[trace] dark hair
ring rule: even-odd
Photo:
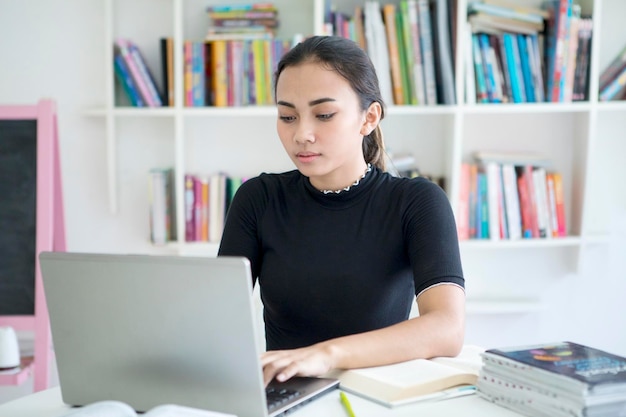
[[[366,111],[372,103],[377,102],[381,104],[381,121],[384,116],[384,106],[375,69],[368,55],[358,44],[351,40],[336,36],[314,36],[308,38],[294,47],[283,56],[278,64],[274,77],[274,94],[276,98],[276,86],[281,73],[285,68],[293,66],[309,61],[318,62],[333,69],[348,82],[359,98],[361,109]],[[362,145],[365,161],[384,170],[385,166],[385,155],[382,131],[379,124],[369,135],[365,136]]]

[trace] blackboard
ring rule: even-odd
[[[0,315],[34,315],[35,295],[36,232],[37,158],[37,120],[0,120]]]

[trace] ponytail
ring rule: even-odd
[[[369,135],[363,137],[363,152],[366,163],[369,163],[383,171],[385,171],[386,166],[385,161],[385,150],[382,130],[379,124]]]

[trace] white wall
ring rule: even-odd
[[[104,61],[104,9],[102,2],[93,0],[0,0],[0,103],[5,104],[32,104],[42,97],[53,97],[58,105],[59,128],[68,250],[78,251],[127,252],[146,252],[152,250],[148,244],[147,197],[138,192],[145,178],[146,163],[141,160],[156,150],[161,143],[153,144],[148,136],[125,137],[119,144],[119,214],[113,215],[109,212],[106,170],[104,120],[82,115],[84,109],[104,104],[104,65],[112,65]],[[594,345],[626,356],[626,304],[623,299],[626,292],[626,227],[623,213],[618,213],[614,222],[622,224],[609,244],[593,245],[583,249],[581,268],[577,273],[564,273],[561,269],[545,281],[513,271],[502,270],[503,280],[512,274],[519,283],[520,292],[528,289],[527,280],[536,284],[546,305],[545,310],[534,313],[497,316],[475,315],[468,317],[467,341],[485,346],[528,343],[566,339]],[[0,387],[0,403],[30,391],[30,385],[20,387]],[[625,192],[621,180],[620,185],[613,188],[614,192]],[[494,260],[500,256],[500,252],[494,252]],[[546,265],[534,265],[540,270]],[[575,270],[570,264],[565,270]]]

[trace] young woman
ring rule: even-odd
[[[263,174],[244,183],[238,191],[229,211],[219,251],[219,256],[236,255],[250,259],[253,278],[259,281],[264,310],[267,349],[262,358],[266,383],[275,378],[281,381],[296,375],[317,376],[336,368],[343,369],[387,364],[418,358],[457,355],[463,345],[465,294],[455,223],[447,196],[438,186],[422,178],[410,179],[393,177],[384,170],[384,146],[379,124],[385,113],[374,68],[365,52],[354,42],[338,37],[311,37],[296,46],[281,59],[275,75],[275,94],[278,110],[277,131],[284,148],[298,169],[278,174]],[[408,320],[413,300],[417,300],[419,316]]]

